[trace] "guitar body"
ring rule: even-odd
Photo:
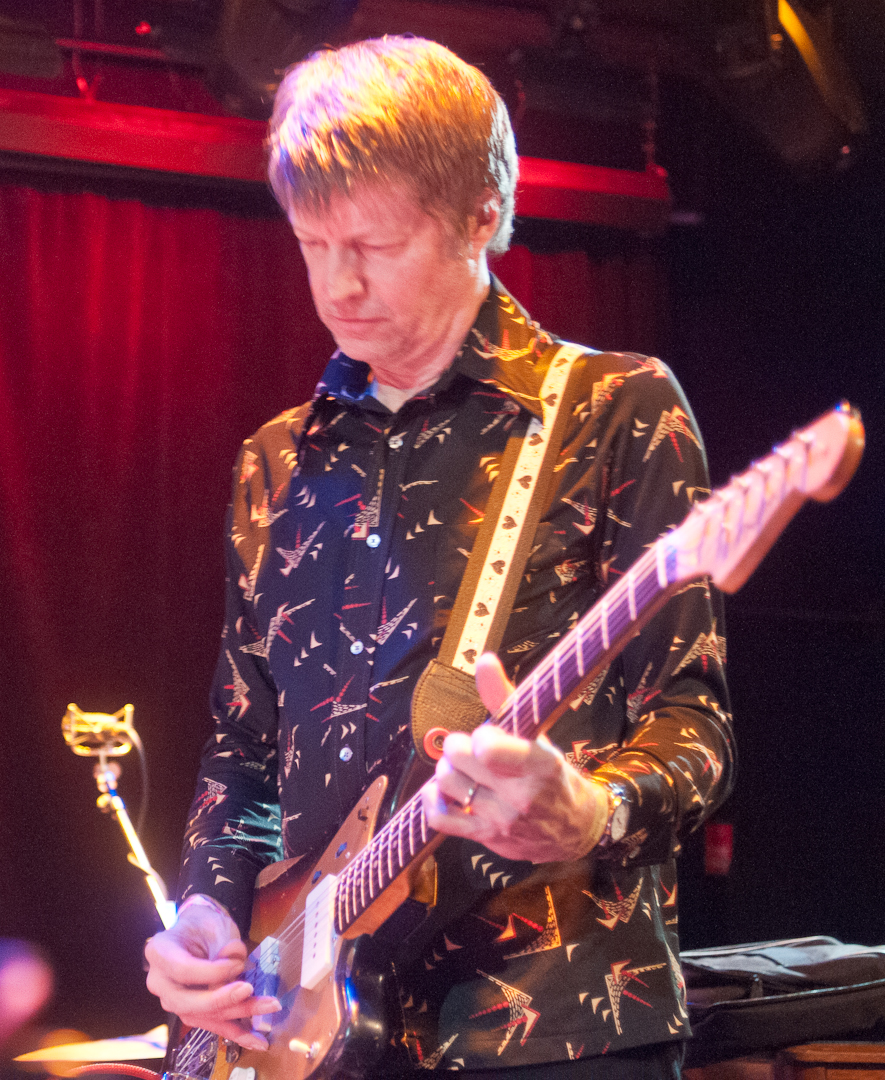
[[[369,843],[383,813],[388,781],[381,777],[368,788],[319,859],[306,868],[302,859],[272,865],[262,872],[256,892],[250,940],[261,942],[250,954],[244,977],[254,984],[257,993],[277,996],[283,1007],[281,1012],[262,1017],[258,1026],[270,1044],[266,1052],[248,1051],[199,1029],[192,1029],[171,1044],[163,1075],[230,1080],[328,1080],[362,1076],[386,1042],[386,994],[384,965],[378,963],[377,948],[369,937],[333,937],[333,970],[310,991],[301,986],[304,914],[308,895],[330,874],[338,875],[353,857]],[[292,1039],[299,1040],[295,1049],[289,1049]]]

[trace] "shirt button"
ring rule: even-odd
[[[352,654],[357,655],[361,653],[364,648],[364,644],[360,641],[355,641],[350,645],[350,650]]]
[[[403,439],[397,435],[393,435],[388,440],[388,444],[390,448],[395,449],[399,449],[403,444]]]
[[[346,763],[352,759],[353,755],[353,750],[348,746],[344,746],[339,752],[339,759]]]
[[[366,541],[368,546],[373,549],[378,547],[381,543],[381,539],[379,535],[373,533],[368,536]]]

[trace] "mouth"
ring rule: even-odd
[[[373,323],[379,321],[379,316],[367,316],[342,314],[333,310],[326,312],[327,316],[333,321],[346,325],[355,325]]]
[[[379,324],[381,320],[377,318],[352,318],[331,315],[328,320],[328,324],[331,330],[346,333],[359,335],[373,331]]]

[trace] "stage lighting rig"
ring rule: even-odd
[[[257,119],[267,119],[271,112],[274,95],[284,70],[323,44],[334,44],[356,10],[360,0],[224,0],[217,32],[211,46],[206,75],[207,85],[229,111],[237,115]]]

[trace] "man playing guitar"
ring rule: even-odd
[[[541,414],[540,386],[556,344],[489,273],[486,254],[506,250],[511,231],[518,162],[506,108],[483,74],[433,42],[391,37],[318,53],[288,71],[278,92],[270,135],[270,181],[301,246],[317,311],[338,345],[311,403],[278,416],[245,443],[236,466],[229,533],[226,619],[213,695],[216,730],[204,752],[186,836],[178,922],[148,942],[149,989],[186,1023],[256,1052],[265,1051],[283,1001],[243,980],[252,893],[258,871],[272,862],[320,852],[375,779],[402,771],[410,750],[409,705],[417,679],[437,652],[510,432],[521,416]],[[702,580],[682,589],[571,702],[545,737],[530,741],[495,726],[449,736],[422,805],[429,828],[450,836],[438,851],[439,895],[452,911],[431,933],[396,933],[389,940],[395,998],[384,1058],[364,1066],[367,1078],[446,1068],[492,1080],[675,1077],[688,1027],[678,957],[675,858],[683,839],[727,796],[734,759],[715,596]],[[633,354],[606,354],[587,365],[499,653],[478,660],[475,681],[491,712],[582,615],[709,488],[702,445],[688,405],[664,364]]]

